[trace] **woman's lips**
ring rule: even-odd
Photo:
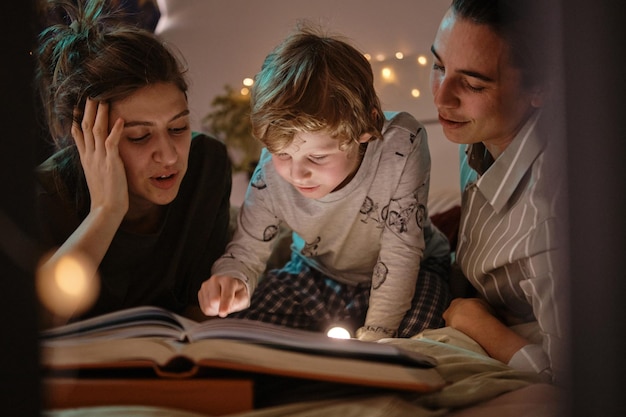
[[[439,115],[438,119],[439,119],[440,124],[444,127],[453,128],[458,128],[463,126],[468,122],[460,122],[451,120]]]
[[[153,177],[151,179],[152,184],[158,188],[163,189],[168,189],[172,187],[176,184],[177,178],[177,174],[173,173],[174,174],[165,175],[161,176]]]

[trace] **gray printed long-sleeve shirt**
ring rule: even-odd
[[[444,235],[431,225],[427,210],[430,170],[430,157],[425,128],[408,113],[386,114],[387,120],[382,131],[383,139],[369,142],[359,170],[346,186],[319,199],[305,198],[274,170],[271,153],[264,149],[251,181],[239,214],[237,230],[224,255],[214,265],[212,273],[231,276],[245,281],[250,295],[254,291],[259,277],[265,266],[281,223],[293,230],[292,252],[304,258],[307,264],[339,282],[350,284],[371,283],[371,293],[365,326],[395,332],[410,305],[414,292],[421,260],[429,256],[445,256],[450,248]]]

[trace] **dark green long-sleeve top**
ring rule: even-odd
[[[166,217],[159,230],[152,234],[136,234],[118,230],[99,268],[101,284],[100,293],[93,307],[76,319],[140,305],[155,305],[180,313],[188,307],[198,305],[197,293],[202,282],[210,277],[212,263],[223,253],[229,237],[229,203],[231,188],[231,167],[224,144],[203,134],[194,134],[190,151],[188,169],[175,200],[168,205]],[[61,245],[74,231],[82,220],[74,202],[71,181],[55,182],[52,178],[68,178],[59,174],[67,166],[67,150],[54,154],[38,168],[40,190],[38,198],[42,237],[45,247],[52,248]]]

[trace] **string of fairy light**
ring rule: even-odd
[[[428,68],[429,58],[423,54],[419,54],[407,56],[402,52],[397,52],[390,58],[381,53],[374,56],[368,53],[364,54],[365,58],[372,63],[372,67],[377,71],[375,74],[377,81],[383,84],[388,83],[396,83],[398,80],[398,65],[402,62],[413,62],[416,66],[415,72]],[[248,95],[250,92],[250,88],[254,83],[254,78],[247,77],[242,80],[242,86],[240,90],[240,95]],[[420,86],[416,83],[413,85],[405,85],[407,92],[413,98],[418,99],[422,94]]]

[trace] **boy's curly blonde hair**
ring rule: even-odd
[[[267,56],[261,70],[256,76],[251,93],[251,118],[253,135],[265,145],[270,152],[279,152],[291,143],[296,133],[304,131],[309,132],[323,131],[339,141],[339,149],[348,150],[365,132],[380,139],[384,119],[379,100],[374,88],[372,68],[364,55],[340,37],[327,35],[305,23],[299,25],[296,31],[288,37]]]

